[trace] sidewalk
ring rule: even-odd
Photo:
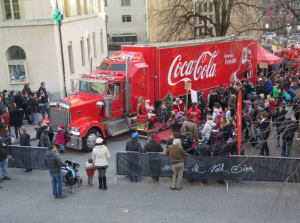
[[[21,127],[25,127],[27,130],[27,132],[30,136],[30,141],[34,141],[37,140],[36,135],[36,133],[35,126],[28,124],[28,121],[27,120],[23,120],[23,121],[24,126],[23,124]],[[19,145],[19,140],[15,140],[14,145]],[[14,136],[14,127],[11,127],[11,132]],[[39,120],[42,120],[42,116],[39,112]]]

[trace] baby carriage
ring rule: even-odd
[[[66,160],[65,163],[69,165],[66,167],[62,167],[61,169],[63,177],[63,182],[65,187],[69,186],[70,187],[70,191],[73,195],[75,192],[75,186],[77,183],[79,187],[80,186],[82,185],[82,180],[77,174],[78,170],[80,166],[76,161],[70,160]]]

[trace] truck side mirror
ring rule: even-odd
[[[98,110],[98,111],[100,115],[103,114],[104,106],[105,108],[105,103],[103,102],[98,102],[96,103]]]
[[[115,85],[114,86],[114,99],[118,99],[119,95],[119,86]]]

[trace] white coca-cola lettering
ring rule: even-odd
[[[208,52],[204,52],[199,56],[198,60],[194,60],[181,62],[182,55],[178,55],[173,61],[170,67],[168,74],[168,82],[170,86],[173,86],[181,82],[188,82],[186,81],[192,82],[192,78],[195,82],[196,81],[200,78],[200,79],[209,78],[216,76],[216,63],[214,63],[215,59],[218,56],[219,52],[217,51],[212,52],[214,53]],[[173,80],[180,76],[182,78],[176,82],[173,82]],[[205,63],[207,59],[207,57],[210,57],[208,63]],[[193,75],[194,76],[190,77],[189,76]]]

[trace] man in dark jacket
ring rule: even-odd
[[[212,115],[213,111],[213,108],[215,103],[219,101],[219,98],[215,90],[213,90],[210,92],[209,99],[209,104],[210,112]]]
[[[154,140],[154,135],[152,132],[149,136],[149,140],[145,145],[143,149],[144,154],[145,153],[148,152],[152,153],[156,153],[157,154],[153,154],[149,155],[149,164],[152,177],[153,181],[154,180],[157,184],[159,180],[160,166],[160,154],[158,154],[159,152],[163,152],[163,148],[162,148],[161,144],[160,144]]]
[[[199,144],[198,144],[194,154],[195,156],[199,156],[204,157],[211,156],[211,153],[209,147],[204,143],[204,139],[203,137],[199,137]],[[207,185],[207,181],[206,179],[202,179],[199,184],[202,187],[206,187]]]
[[[138,133],[134,133],[133,132],[132,137],[126,144],[125,150],[129,152],[137,152],[142,153],[143,151],[142,147],[138,139],[139,134]],[[138,156],[132,156],[131,160],[128,163],[128,167],[131,171],[131,175],[128,176],[130,182],[136,182],[140,181],[140,176],[137,175],[136,172],[138,169],[139,160]]]
[[[198,98],[198,103],[197,108],[200,109],[202,116],[201,114],[200,121],[202,121],[203,123],[204,117],[204,110],[207,104],[206,100],[203,94],[203,90],[202,92],[201,90]]]
[[[276,127],[277,142],[276,147],[279,147],[280,145],[280,133],[283,131],[280,131],[280,126],[285,119],[285,114],[286,116],[287,112],[288,111],[284,110],[284,106],[283,105],[279,105],[279,109],[276,112],[274,116],[274,119],[273,126]]]
[[[33,122],[34,120],[34,126],[37,126],[38,122],[38,105],[39,103],[37,99],[37,95],[38,94],[34,93],[32,94],[32,98],[30,98],[30,110],[32,117]]]
[[[10,180],[12,179],[7,176],[8,159],[8,154],[5,149],[6,145],[5,144],[1,142],[0,145],[0,166],[2,170],[2,175],[0,172],[0,183],[4,181],[2,180]],[[3,188],[1,187],[0,187],[1,190]]]
[[[52,144],[46,152],[45,159],[45,163],[46,167],[48,167],[52,180],[52,185],[53,195],[55,199],[61,199],[66,198],[66,195],[62,195],[63,180],[62,178],[61,167],[66,167],[67,165],[62,162],[58,155],[56,146],[53,144]]]
[[[41,82],[41,85],[37,92],[37,98],[42,101],[40,102],[45,105],[43,105],[44,107],[42,108],[42,112],[45,113],[46,111],[48,115],[48,99],[49,97],[47,91],[45,87],[45,82]],[[43,93],[43,94],[40,93],[42,89]],[[43,118],[44,118],[44,114],[43,113]]]
[[[217,92],[218,96],[225,95],[226,91],[227,90],[225,90],[223,85],[220,85],[220,87],[218,91]]]
[[[291,121],[292,113],[287,113],[285,116],[286,119],[285,120],[280,126],[280,131],[282,134],[283,145],[282,146],[282,151],[281,156],[284,156],[289,157],[290,155],[291,147],[292,149],[294,135],[298,128],[298,123],[295,121]]]
[[[269,149],[267,141],[269,137],[270,131],[270,121],[266,118],[268,117],[268,113],[266,112],[262,112],[260,118],[259,120],[258,118],[259,123],[258,128],[259,126],[258,131],[259,133],[258,138],[260,139],[261,143],[261,151],[259,155],[264,156],[264,155],[269,156]]]
[[[2,97],[0,97],[0,115],[1,117],[4,113],[5,105],[3,101],[2,102]]]
[[[30,135],[26,133],[27,131],[28,130],[24,127],[20,128],[20,146],[31,146],[30,141]],[[24,171],[27,172],[32,171],[32,169],[30,168],[28,168]],[[29,156],[25,157],[30,160],[32,158]]]

